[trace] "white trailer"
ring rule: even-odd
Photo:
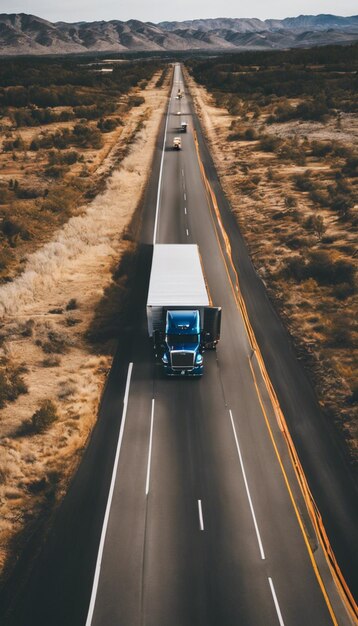
[[[210,301],[203,272],[198,246],[189,244],[154,244],[153,256],[147,303],[147,319],[149,336],[152,337],[155,330],[160,330],[163,324],[163,313],[170,309],[192,309],[199,310],[203,321],[204,307],[210,307]]]

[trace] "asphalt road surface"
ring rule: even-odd
[[[180,67],[176,66],[168,116],[153,239],[143,243],[197,243],[199,247],[213,304],[223,308],[222,335],[217,353],[206,353],[206,371],[202,380],[163,380],[160,367],[154,364],[150,348],[145,353],[146,329],[144,317],[136,339],[128,372],[121,432],[112,493],[103,532],[87,624],[94,626],[121,624],[129,626],[263,625],[332,624],[328,598],[323,595],[324,582],[315,572],[266,423],[250,365],[251,348],[228,276],[200,171],[193,133],[192,111],[186,98],[178,99],[174,96],[183,85]],[[188,122],[188,133],[181,134],[182,151],[174,151],[172,144],[182,120]],[[271,409],[271,428],[279,439],[279,430]]]
[[[140,275],[137,287],[137,315],[123,335],[102,403],[100,419],[83,462],[30,578],[18,594],[10,586],[6,593],[18,598],[7,623],[18,626],[84,625],[91,626],[314,626],[353,624],[340,601],[323,553],[307,515],[287,448],[252,351],[227,266],[227,256],[201,175],[193,130],[198,125],[187,93],[180,101],[175,97],[183,82],[180,66],[176,64],[170,101],[158,151],[146,196],[141,233]],[[207,281],[214,305],[223,308],[222,335],[217,351],[205,352],[205,374],[201,380],[163,379],[160,366],[155,364],[146,328],[145,302],[153,243],[198,243]],[[171,149],[181,121],[188,122],[188,133],[181,133],[182,151]],[[353,518],[348,508],[342,514],[352,541]],[[291,384],[282,372],[283,385]],[[331,480],[325,469],[323,480]]]

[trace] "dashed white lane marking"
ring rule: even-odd
[[[186,233],[189,238],[189,233],[188,229],[186,229]]]
[[[184,209],[185,214],[187,214],[187,209],[185,206]]]
[[[103,524],[102,529],[98,553],[94,578],[90,602],[86,623],[86,626],[91,626],[95,605],[102,560],[104,546],[111,507],[119,460],[127,411],[129,391],[133,366],[133,362],[129,363],[124,397],[121,423],[117,446],[110,487]]]
[[[202,509],[202,505],[201,500],[198,500],[198,506],[199,518],[200,530],[203,531],[204,531],[204,525]]]
[[[152,399],[151,418],[150,435],[149,439],[148,460],[147,467],[146,488],[145,493],[147,496],[149,492],[150,474],[151,467],[152,445],[153,434],[154,414],[154,408],[155,402],[154,398]]]
[[[280,626],[284,626],[284,623],[280,609],[275,591],[272,579],[269,577],[268,579],[275,606]]]
[[[186,195],[186,194],[184,191],[184,198],[185,202],[187,198]]]
[[[266,559],[258,527],[249,489],[242,457],[237,435],[233,418],[231,409],[229,411],[230,417],[237,449],[244,481],[246,491],[253,520],[254,525],[259,546],[260,553],[262,560]]]

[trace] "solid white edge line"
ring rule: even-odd
[[[108,523],[112,501],[118,465],[119,458],[122,442],[127,410],[129,391],[133,366],[133,362],[129,363],[124,397],[123,402],[123,407],[121,425],[118,439],[115,459],[113,468],[111,481],[103,524],[97,558],[89,608],[85,626],[91,626],[95,605],[100,572],[104,546]]]
[[[284,626],[284,623],[280,609],[276,595],[272,579],[269,576],[268,579],[275,606],[280,626]]]
[[[204,529],[203,515],[202,511],[202,507],[201,500],[198,500],[198,506],[199,516],[200,530],[203,531]]]
[[[242,457],[237,435],[231,410],[229,410],[230,417],[237,449],[243,476],[246,491],[253,520],[259,546],[261,558],[265,561],[265,555],[258,527],[249,489]]]
[[[156,209],[154,228],[153,239],[153,245],[155,245],[156,241],[158,222],[159,206],[160,202],[161,186],[162,177],[164,160],[165,148],[167,133],[168,124],[170,111],[170,107],[172,99],[173,89],[172,90],[168,105],[166,122],[163,143],[161,160],[159,177],[158,182]]]
[[[155,400],[154,398],[152,399],[151,418],[150,435],[149,439],[148,460],[147,467],[146,488],[145,492],[146,496],[147,496],[149,492],[150,472],[151,466],[152,444],[153,431],[154,415],[154,410]]]

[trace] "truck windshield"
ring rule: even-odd
[[[198,335],[196,334],[191,335],[179,334],[168,334],[167,337],[167,342],[169,345],[180,344],[196,344],[199,342]]]

